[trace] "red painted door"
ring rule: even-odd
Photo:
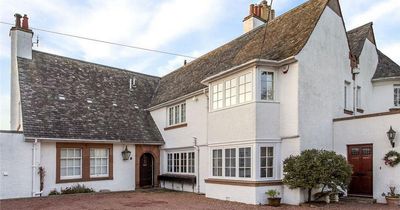
[[[372,164],[373,158],[373,150],[372,144],[367,145],[348,145],[348,158],[349,164],[353,165],[353,170],[352,179],[349,188],[349,194],[358,195],[372,195],[373,189],[373,178],[372,180],[373,174]]]

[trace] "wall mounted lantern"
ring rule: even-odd
[[[396,131],[393,130],[392,126],[391,126],[389,131],[387,133],[388,138],[393,148],[395,147],[395,142],[394,142],[396,135]]]
[[[130,152],[127,148],[127,145],[124,150],[125,151],[120,152],[122,153],[123,160],[129,160],[131,155],[131,150]]]

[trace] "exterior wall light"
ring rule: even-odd
[[[391,126],[389,131],[387,133],[388,138],[393,148],[395,147],[395,142],[394,142],[396,135],[396,131],[393,130],[392,126]]]
[[[122,153],[123,160],[129,160],[131,155],[131,150],[130,152],[127,148],[127,145],[124,150],[125,151],[120,152]]]

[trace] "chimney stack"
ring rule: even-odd
[[[244,32],[246,33],[252,30],[257,27],[262,25],[267,22],[270,21],[275,18],[275,12],[271,7],[266,0],[264,0],[257,5],[252,4],[250,5],[249,14],[248,16],[244,18],[243,23],[244,21]]]
[[[22,116],[20,94],[19,82],[18,73],[18,57],[28,59],[32,59],[32,42],[33,32],[29,28],[28,20],[28,16],[24,14],[23,18],[20,14],[15,14],[15,25],[10,29],[11,45],[11,93],[10,122],[10,129],[19,131],[23,130],[22,125]]]

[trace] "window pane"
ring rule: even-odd
[[[251,177],[251,148],[247,147],[249,148],[239,148],[239,177],[244,177],[248,178]]]
[[[61,149],[60,150],[60,173],[61,179],[81,178],[81,149],[79,148],[63,148]]]
[[[90,176],[93,177],[103,177],[108,176],[109,153],[109,150],[106,148],[91,148],[90,151]]]
[[[185,104],[181,104],[181,122],[186,122],[186,104],[184,103]]]

